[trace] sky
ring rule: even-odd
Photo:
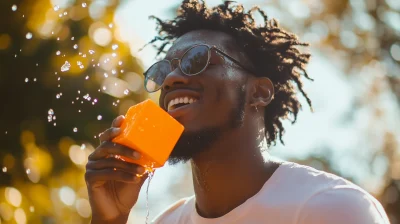
[[[379,188],[379,175],[385,171],[386,164],[384,160],[377,160],[376,164],[372,164],[376,176],[371,176],[367,171],[371,165],[353,160],[358,156],[367,156],[372,151],[364,150],[366,146],[365,135],[359,135],[366,127],[371,115],[369,110],[359,110],[351,121],[344,122],[344,116],[352,109],[352,105],[360,93],[356,90],[363,90],[364,86],[357,86],[354,82],[345,76],[341,68],[332,63],[329,57],[318,49],[312,47],[311,52],[313,57],[308,67],[308,73],[315,81],[305,81],[305,90],[313,102],[314,114],[306,105],[306,101],[300,97],[301,101],[304,106],[298,117],[296,125],[285,124],[286,132],[284,136],[285,145],[279,144],[271,149],[270,154],[275,157],[282,159],[290,157],[303,158],[313,153],[320,153],[324,146],[328,146],[334,150],[331,157],[333,163],[338,170],[353,177],[356,182],[363,183],[366,179],[369,183],[374,181],[378,184],[369,184],[370,192]],[[137,51],[155,35],[156,21],[147,19],[151,15],[155,15],[163,19],[171,18],[170,11],[173,6],[178,6],[180,1],[174,0],[169,0],[167,5],[165,0],[137,0],[135,1],[126,1],[121,4],[115,16],[115,22],[120,28],[122,39],[129,43],[132,55],[140,58],[143,62],[145,69],[149,67],[154,61],[155,52],[150,46],[139,52]],[[169,194],[169,186],[174,186],[172,181],[181,178],[191,168],[187,165],[180,165],[172,167],[167,165],[157,171],[151,184],[149,192],[150,204],[150,217],[153,217],[168,205],[177,199]],[[144,220],[146,199],[145,191],[141,191],[138,208],[133,210],[133,216],[141,220]],[[279,20],[282,16],[273,9],[264,9],[270,14]],[[392,125],[394,131],[396,125],[400,124],[399,119],[393,119],[382,125]],[[384,108],[393,105],[389,95],[387,100],[381,101]],[[247,8],[261,1],[240,1]],[[209,0],[207,5],[215,5],[222,2],[218,0]],[[183,189],[190,196],[194,192],[190,189]],[[297,11],[289,9],[289,14]],[[398,110],[391,108],[392,112],[398,112]],[[377,139],[383,138],[378,136]]]

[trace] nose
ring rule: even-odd
[[[187,85],[189,82],[189,77],[182,73],[180,69],[178,68],[176,68],[176,69],[167,75],[164,81],[164,83],[162,89],[163,91],[168,90],[175,86],[183,85]]]

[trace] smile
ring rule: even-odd
[[[197,101],[198,100],[194,98],[189,96],[186,96],[182,97],[178,97],[173,99],[168,102],[167,111],[169,112],[178,108],[183,107],[184,107],[193,103]]]

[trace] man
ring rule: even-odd
[[[265,26],[256,26],[251,11],[245,13],[242,6],[227,2],[214,8],[207,8],[204,3],[196,0],[185,0],[181,6],[178,17],[171,21],[162,21],[158,19],[160,35],[150,43],[161,41],[158,53],[163,53],[166,46],[173,45],[167,52],[164,60],[157,62],[145,72],[145,86],[148,92],[161,91],[159,105],[185,126],[185,130],[168,160],[172,164],[191,161],[195,195],[176,202],[155,219],[153,223],[206,224],[223,223],[324,224],[357,224],[390,223],[380,203],[361,188],[337,176],[289,162],[278,163],[262,156],[262,150],[274,143],[278,138],[282,141],[283,127],[281,121],[291,115],[295,118],[301,106],[296,96],[295,86],[301,92],[311,107],[311,102],[302,88],[301,77],[309,78],[305,70],[310,55],[300,52],[297,46],[307,46],[297,40],[296,36],[281,29],[275,20],[268,20],[263,11],[256,9],[264,16]],[[136,176],[144,171],[142,167],[116,159],[112,155],[121,155],[136,159],[141,156],[133,150],[110,142],[120,131],[119,127],[124,118],[120,116],[113,123],[111,128],[102,133],[100,139],[103,143],[90,155],[87,166],[86,179],[93,216],[92,223],[126,223],[130,211],[137,201],[139,191],[146,177],[141,178]]]

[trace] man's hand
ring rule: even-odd
[[[137,174],[143,174],[145,171],[144,167],[115,158],[115,156],[121,155],[136,160],[140,158],[140,154],[134,150],[110,141],[120,133],[120,127],[124,119],[124,116],[119,116],[112,122],[112,127],[101,133],[99,138],[101,143],[96,149],[88,158],[88,162],[86,168],[85,178],[88,190],[89,199],[92,211],[92,223],[126,223],[131,208],[136,204],[141,187],[147,176],[138,177]]]

